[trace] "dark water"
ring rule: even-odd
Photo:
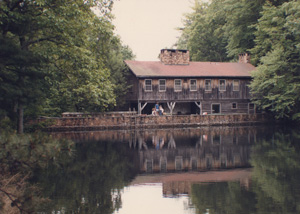
[[[179,129],[128,131],[108,131],[64,133],[52,133],[57,138],[66,137],[72,139],[76,142],[72,155],[66,155],[59,161],[49,165],[45,170],[36,171],[34,181],[42,187],[44,196],[50,199],[48,211],[40,213],[116,213],[125,214],[158,213],[202,213],[220,214],[263,213],[300,213],[300,130],[295,128],[278,128],[262,126],[252,127],[216,127],[193,129]]]

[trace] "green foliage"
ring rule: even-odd
[[[244,188],[242,188],[239,182],[221,182],[217,183],[212,183],[192,184],[192,201],[194,205],[195,205],[197,209],[197,213],[207,213],[209,210],[209,213],[229,213],[233,214],[246,213],[254,213],[255,209],[255,196],[252,192],[248,191]]]
[[[115,47],[110,49],[108,53],[108,57],[107,66],[111,72],[111,82],[113,83],[114,87],[114,93],[116,96],[116,100],[117,106],[112,110],[120,110],[126,103],[125,96],[128,90],[131,86],[130,85],[129,86],[127,81],[128,69],[125,65],[124,60],[130,60],[134,59],[135,56],[133,54],[131,50],[128,46],[119,46],[119,41]]]
[[[200,0],[195,1],[194,12],[190,14],[186,15],[185,27],[178,43],[179,48],[186,48],[190,50],[191,58],[192,60],[201,61],[228,61],[237,58],[238,54],[243,53],[254,47],[254,35],[255,29],[251,26],[256,23],[265,0],[246,1],[234,0],[213,0],[208,3],[205,3]]]
[[[45,119],[38,121],[40,122],[32,121],[28,122],[30,123],[25,124],[24,131],[26,133],[31,133],[41,131],[47,130],[45,129],[51,126],[51,125],[55,124],[55,119],[51,118],[47,118],[49,119]]]
[[[0,133],[3,132],[9,132],[9,133],[13,132],[14,129],[12,128],[14,127],[12,122],[9,117],[5,116],[6,117],[0,117]]]
[[[73,142],[69,140],[63,140],[54,139],[47,134],[37,133],[30,135],[18,135],[1,132],[0,135],[0,213],[32,213],[38,210],[41,205],[49,202],[46,198],[42,197],[41,190],[37,185],[32,184],[29,182],[32,178],[34,169],[42,169],[48,166],[49,163],[59,165],[66,155],[70,159],[72,156],[72,150],[74,146]]]
[[[204,3],[200,1],[195,1],[195,4],[193,8],[194,12],[190,14],[187,14],[184,23],[185,27],[182,31],[182,35],[179,39],[178,44],[178,48],[183,49],[190,49],[190,56],[192,61],[225,61],[229,59],[226,56],[226,50],[225,48],[227,44],[224,36],[224,32],[222,28],[225,22],[225,13],[222,4],[223,1],[214,1],[210,4]]]
[[[128,184],[132,177],[136,175],[134,168],[132,157],[128,151],[127,145],[111,142],[103,142],[91,141],[82,143],[76,145],[75,158],[66,160],[59,165],[53,164],[49,164],[46,170],[39,171],[36,176],[36,180],[44,188],[44,197],[50,197],[51,201],[48,206],[53,210],[60,211],[64,210],[68,213],[75,212],[80,209],[83,213],[112,213],[121,206],[121,190]]]
[[[300,162],[299,155],[299,149],[297,149],[299,139],[299,131],[297,130],[288,134],[276,133],[273,135],[272,139],[259,141],[253,148],[251,160],[251,163],[253,167],[253,189],[257,196],[257,207],[260,213],[268,212],[279,213],[297,213],[300,211],[298,206],[300,198],[299,197],[299,175],[300,170],[299,163]]]
[[[54,157],[58,158],[58,157],[62,151],[66,151],[71,152],[72,148],[74,145],[72,141],[66,140],[61,140],[55,139],[48,135],[43,133],[39,132],[31,135],[27,134],[21,135],[1,133],[0,138],[0,144],[1,148],[0,157],[0,162],[4,167],[3,169],[9,168],[13,171],[25,171],[30,170],[35,167],[45,167],[48,161],[49,161]]]
[[[300,15],[299,11],[300,7],[300,3],[292,1],[277,7],[267,4],[257,25],[256,40],[256,46],[252,51],[257,56],[260,61],[256,71],[253,75],[254,80],[251,85],[251,89],[253,96],[253,101],[263,109],[271,111],[278,118],[287,118],[297,120],[299,119],[300,103],[299,92],[300,94],[300,62],[299,64],[300,52],[299,44],[300,42],[300,21],[299,23]]]
[[[81,0],[71,1],[66,0],[58,1],[43,0],[37,1],[0,1],[0,89],[1,117],[8,116],[14,121],[23,116],[15,114],[24,107],[25,118],[30,118],[40,115],[54,116],[66,111],[104,111],[113,108],[116,104],[116,99],[123,95],[118,88],[124,76],[122,60],[127,53],[121,51],[122,47],[120,40],[114,34],[110,11],[113,4],[113,0],[105,1],[100,0],[92,1],[85,1]],[[98,13],[97,17],[94,11]]]
[[[250,1],[242,0],[226,0],[224,3],[224,8],[226,12],[226,23],[224,24],[224,28],[225,34],[227,38],[228,43],[226,48],[227,48],[228,57],[236,58],[239,54],[247,52],[250,49],[254,47],[254,38],[255,38],[254,34],[255,30],[252,26],[257,23],[262,7],[266,0],[254,0]]]

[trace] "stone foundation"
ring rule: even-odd
[[[77,114],[75,118],[69,113],[67,117],[55,118],[42,118],[37,121],[40,122],[47,122],[48,126],[45,130],[50,131],[75,131],[94,130],[117,129],[136,129],[159,128],[192,127],[208,126],[229,125],[254,124],[271,122],[266,114],[245,114],[211,115],[172,115],[156,116],[121,113],[110,114],[104,113],[103,114],[83,115]]]

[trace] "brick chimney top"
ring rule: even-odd
[[[250,63],[250,55],[247,53],[242,53],[244,54],[239,54],[239,63]]]
[[[167,65],[188,65],[189,63],[189,51],[187,50],[169,49],[162,49],[159,57],[160,57],[161,62]]]

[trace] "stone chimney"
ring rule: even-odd
[[[250,55],[247,53],[242,53],[244,54],[239,54],[239,63],[250,63]]]
[[[160,61],[166,65],[188,65],[189,63],[189,51],[187,50],[168,49],[162,49],[159,58],[160,56]]]

